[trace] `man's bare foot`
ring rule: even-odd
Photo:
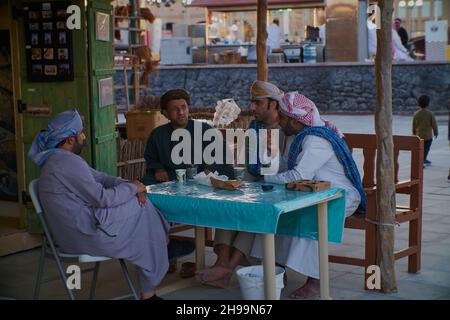
[[[224,277],[224,278],[212,281],[202,282],[203,284],[219,288],[225,289],[229,287],[229,285],[231,278],[231,276],[232,275]]]
[[[310,298],[316,296],[320,294],[320,282],[318,279],[308,278],[308,279],[304,286],[301,287],[297,289],[290,294],[289,298],[294,299],[303,299]]]
[[[197,278],[203,283],[208,282],[212,282],[226,278],[231,278],[232,274],[232,270],[228,268],[221,266],[217,265],[212,267],[211,268],[202,270],[197,273]]]

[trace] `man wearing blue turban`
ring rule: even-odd
[[[34,140],[28,155],[43,170],[39,182],[39,196],[50,228],[57,244],[67,253],[84,253],[90,255],[124,259],[136,265],[141,288],[141,299],[161,299],[155,295],[155,289],[168,271],[168,254],[167,247],[168,223],[154,206],[147,200],[145,186],[138,181],[127,181],[92,169],[80,155],[85,137],[81,118],[78,112],[74,109],[61,113],[51,120],[46,131],[41,131]]]

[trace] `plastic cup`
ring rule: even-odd
[[[186,181],[186,169],[176,169],[175,171],[176,173],[177,181],[180,183],[182,183]]]

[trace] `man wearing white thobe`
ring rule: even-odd
[[[350,216],[356,211],[364,199],[364,208],[365,200],[359,175],[348,148],[345,153],[335,149],[337,145],[344,146],[339,130],[331,123],[322,118],[313,102],[304,96],[296,92],[289,92],[280,101],[280,119],[279,123],[286,136],[294,136],[294,139],[289,139],[287,148],[288,152],[280,156],[279,174],[265,176],[265,181],[269,183],[282,184],[293,180],[312,179],[330,181],[332,187],[338,187],[345,190],[345,217]],[[290,297],[295,299],[311,297],[318,294],[320,290],[319,275],[318,241],[313,239],[284,236],[276,236],[276,262],[308,277],[306,284],[291,293]],[[251,256],[262,258],[261,241],[255,240]]]

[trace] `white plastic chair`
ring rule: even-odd
[[[95,267],[83,270],[82,273],[93,271],[93,277],[91,285],[89,299],[94,299],[96,286],[100,264],[103,261],[111,260],[113,258],[97,256],[92,256],[85,254],[70,254],[64,253],[56,247],[47,224],[39,198],[38,187],[38,178],[30,182],[29,187],[30,196],[37,214],[43,227],[44,232],[37,279],[33,297],[35,300],[39,298],[39,294],[42,283],[49,282],[57,279],[60,277],[55,277],[43,279],[42,280],[44,268],[45,258],[51,258],[55,261],[66,292],[70,300],[75,300],[75,297],[73,293],[67,286],[67,277],[63,268],[62,262],[73,263],[95,263]],[[124,259],[118,259],[120,263],[122,271],[132,294],[113,298],[115,300],[125,299],[131,297],[138,300],[138,296],[135,289],[126,265]]]

